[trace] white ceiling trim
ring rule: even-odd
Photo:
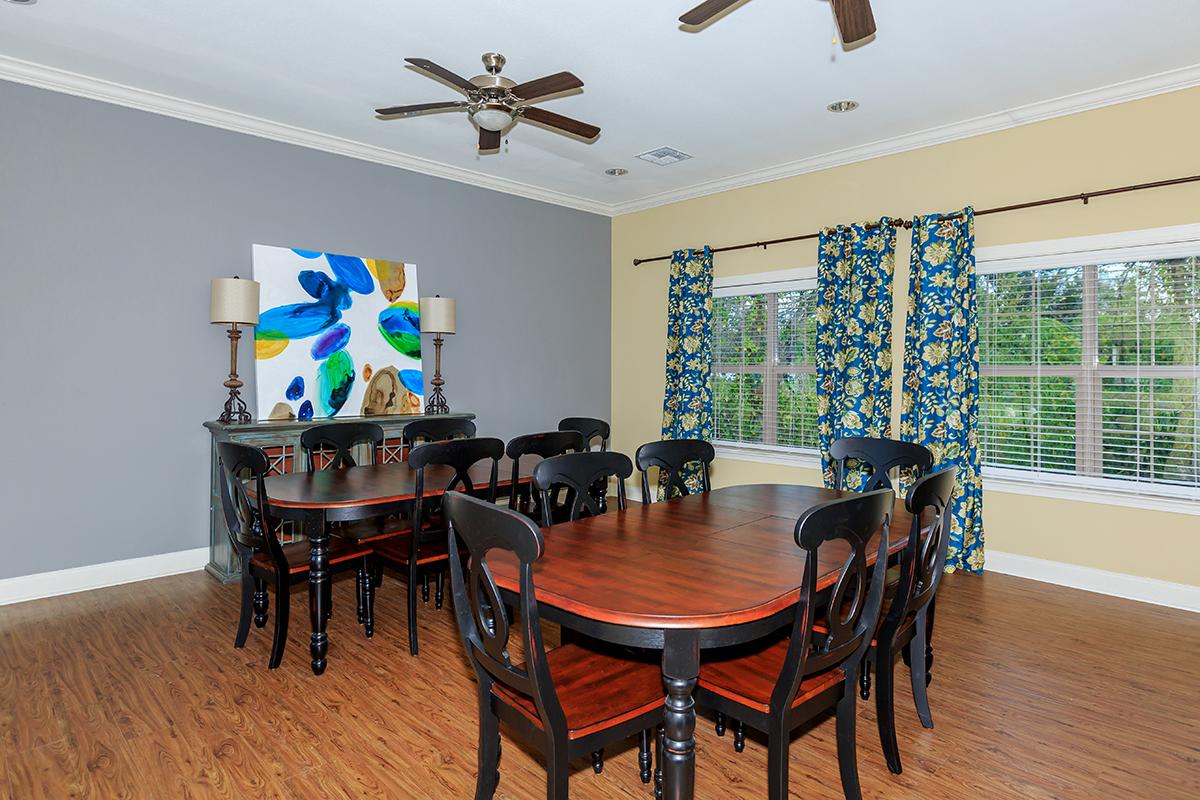
[[[14,58],[0,55],[0,79],[128,107],[210,126],[390,166],[601,215],[618,216],[663,205],[940,144],[1200,85],[1200,64],[1161,73],[874,142],[648,196],[632,201],[612,205],[331,135]]]
[[[497,191],[611,217],[611,205],[410,155],[384,148],[175,97],[0,55],[0,79],[114,104],[232,131],[403,169]]]
[[[1026,105],[991,114],[769,167],[657,194],[611,206],[613,216],[641,211],[663,205],[913,150],[1144,98],[1163,93],[1200,86],[1200,63],[1112,85]]]

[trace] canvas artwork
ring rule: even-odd
[[[260,322],[255,330],[257,419],[308,419],[346,416],[420,413],[423,402],[417,274],[414,264],[271,246],[253,245],[254,278],[260,283]]]

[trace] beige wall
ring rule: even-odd
[[[952,211],[970,203],[977,209],[1097,189],[1200,173],[1200,88],[1165,95],[928,148],[687,201],[615,218],[613,225],[612,420],[614,448],[631,454],[639,443],[659,438],[664,364],[667,269],[664,262],[632,267],[632,258],[662,255],[680,247],[732,244],[814,231],[827,225],[895,215]],[[988,491],[985,495],[985,530],[988,549],[1200,586],[1200,516],[1153,511]],[[1076,203],[982,217],[975,223],[978,247],[1200,222],[1200,185],[1192,184]],[[815,265],[815,241],[716,255],[714,268],[719,276]],[[713,466],[716,485],[755,482],[818,482],[816,471],[725,459]],[[899,232],[896,283],[898,295],[907,287],[909,232]],[[1121,546],[1132,531],[1140,547]],[[903,297],[897,296],[897,314],[903,315]]]

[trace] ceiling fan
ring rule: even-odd
[[[519,84],[499,74],[507,60],[502,54],[484,53],[482,59],[487,74],[476,76],[468,80],[427,59],[409,57],[404,60],[426,73],[452,85],[467,96],[467,101],[437,102],[375,109],[379,117],[398,118],[430,111],[465,110],[480,131],[478,150],[483,151],[497,150],[501,145],[502,132],[522,118],[589,140],[595,139],[601,131],[598,127],[530,105],[547,97],[583,87],[583,82],[570,72],[565,71]]]
[[[830,0],[843,44],[851,44],[871,36],[877,31],[869,0]],[[703,25],[720,14],[743,0],[707,0],[678,18],[681,23],[691,26]]]

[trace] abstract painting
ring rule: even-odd
[[[419,312],[416,269],[414,264],[271,246],[253,245],[254,278],[260,283],[260,320],[255,330],[257,419],[307,419],[391,414],[420,413],[423,401]]]

